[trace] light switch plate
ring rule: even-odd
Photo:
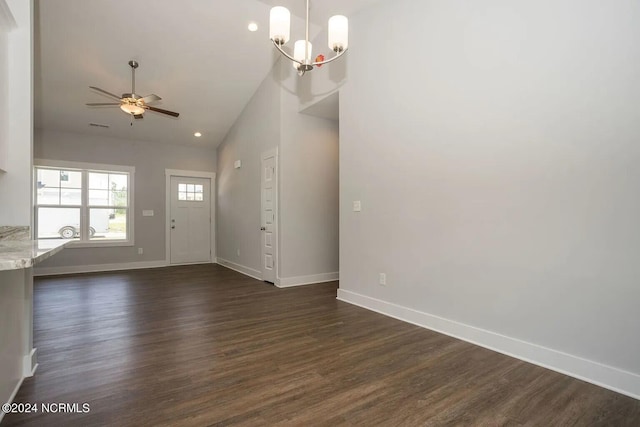
[[[360,212],[361,210],[361,201],[353,201],[353,211],[356,212]]]
[[[237,169],[241,168],[242,164],[241,160],[236,160],[234,163],[234,168]]]
[[[150,217],[154,216],[154,211],[152,210],[143,210],[142,213],[143,216],[146,217]]]

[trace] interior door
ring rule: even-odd
[[[277,153],[274,149],[263,154],[261,164],[261,215],[262,223],[261,227],[262,239],[261,250],[262,270],[263,280],[268,282],[275,283],[276,277],[276,264],[277,224],[276,220],[277,216]]]
[[[170,264],[203,263],[211,261],[211,207],[210,192],[211,180],[207,178],[196,178],[171,176],[170,183],[171,187],[170,230]]]

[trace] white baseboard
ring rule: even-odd
[[[178,266],[184,266],[201,265],[214,264],[217,262],[213,261],[197,261],[199,262],[194,262],[174,263],[167,263],[163,266],[171,267]]]
[[[258,280],[262,280],[262,272],[242,265],[238,264],[232,262],[218,257],[217,262],[218,264],[238,272]]]
[[[38,366],[37,359],[37,348],[33,348],[30,353],[30,354],[23,357],[23,377],[32,377],[35,373]]]
[[[125,263],[104,264],[55,267],[44,268],[36,267],[34,269],[34,276],[44,276],[85,273],[100,272],[125,270],[155,268],[169,266],[165,260],[160,260],[158,261],[137,262]]]
[[[326,273],[313,275],[293,277],[281,278],[277,280],[276,286],[280,288],[284,288],[298,286],[322,283],[333,281],[337,281],[339,278],[339,272],[332,272],[330,273]]]
[[[10,396],[7,402],[0,402],[0,404],[9,403],[13,402],[25,378],[33,376],[38,367],[37,358],[37,349],[33,348],[29,355],[23,356],[23,372],[21,377]],[[0,411],[0,424],[5,414],[3,411]]]
[[[355,305],[419,326],[447,335],[553,370],[640,400],[640,375],[562,352],[450,320],[380,300],[342,289],[338,289],[338,295],[337,299]]]
[[[7,402],[0,402],[0,404],[9,403],[13,403],[14,400],[25,378],[24,375],[18,382],[16,386],[10,396]],[[0,411],[0,425],[2,422],[3,418],[5,414],[4,411]]]

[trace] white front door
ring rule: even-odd
[[[207,178],[198,178],[171,176],[170,181],[171,188],[170,219],[170,264],[197,263],[211,262],[211,194],[210,190],[211,180]]]
[[[276,220],[277,216],[277,150],[271,150],[263,154],[261,164],[261,217],[262,221],[261,230],[262,235],[261,252],[261,259],[263,280],[268,282],[275,283],[276,277],[276,266],[277,224]]]

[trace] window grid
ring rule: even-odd
[[[178,183],[178,201],[204,201],[204,186],[201,184],[196,184]]]
[[[132,228],[130,207],[131,201],[130,188],[132,176],[130,172],[64,168],[44,166],[36,166],[36,235],[40,238],[54,238],[73,239],[77,242],[104,245],[133,244],[131,232]],[[91,192],[97,185],[103,198],[92,199]],[[73,190],[74,199],[64,198],[68,190]],[[96,181],[96,177],[105,179]]]

